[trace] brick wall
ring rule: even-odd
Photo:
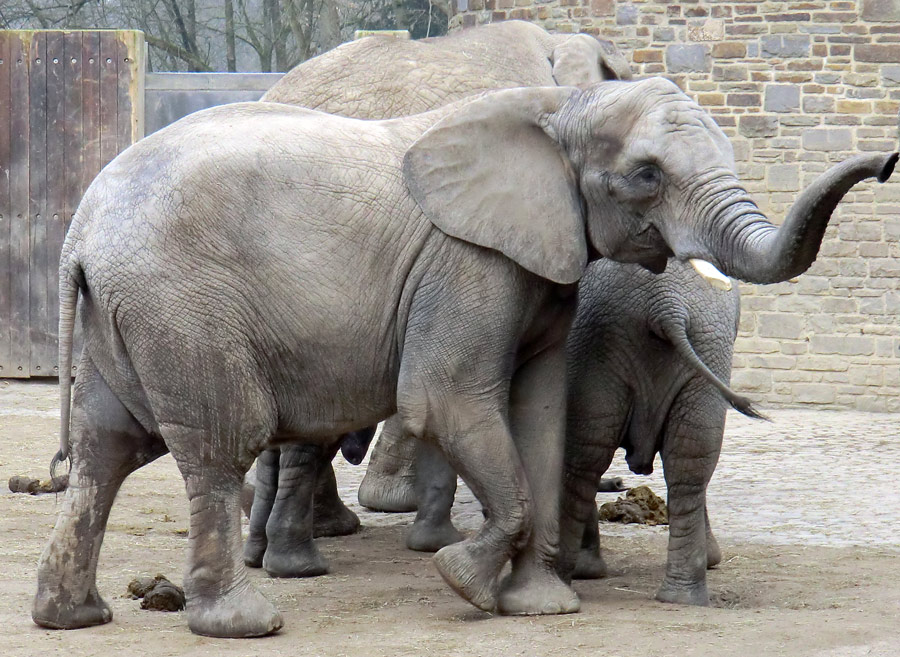
[[[667,75],[711,112],[734,144],[740,175],[764,211],[781,218],[800,189],[831,164],[859,151],[896,150],[900,84],[900,0],[769,2],[746,0],[665,2],[657,0],[458,0],[452,27],[516,18],[531,20],[552,31],[592,33],[613,40],[630,59],[636,75]],[[882,185],[863,183],[847,196],[832,221],[817,262],[797,283],[743,287],[743,315],[735,359],[733,386],[768,406],[813,404],[824,407],[900,412],[900,180]]]

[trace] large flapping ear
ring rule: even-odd
[[[579,280],[587,263],[587,246],[580,199],[574,173],[563,150],[549,133],[548,118],[578,91],[572,88],[536,87],[510,89],[491,93],[464,105],[429,129],[407,151],[404,162],[404,176],[412,195],[428,217],[440,230],[453,237],[501,252],[529,271],[558,283],[568,284]]]
[[[603,81],[612,80],[631,80],[632,73],[628,63],[611,42],[597,39],[587,34],[578,34],[570,37],[554,49],[551,56],[553,79],[561,86],[573,86],[584,88]]]

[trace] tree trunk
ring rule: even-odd
[[[234,11],[233,0],[224,0],[225,26],[226,55],[227,69],[230,72],[236,72],[236,55],[235,42],[234,19]]]

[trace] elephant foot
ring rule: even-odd
[[[279,550],[270,544],[263,557],[262,566],[270,577],[277,578],[300,578],[320,576],[325,574],[329,571],[328,563],[315,546],[312,540],[292,546],[291,550]]]
[[[252,568],[260,568],[263,564],[263,560],[267,547],[267,541],[265,537],[258,537],[251,535],[247,539],[244,545],[243,553],[243,557],[245,565]]]
[[[414,478],[406,478],[394,476],[377,475],[368,470],[360,486],[358,492],[358,500],[361,505],[373,511],[392,512],[411,512],[417,510],[417,498],[415,493]]]
[[[314,538],[323,537],[344,536],[356,533],[360,527],[360,521],[357,515],[341,503],[319,513],[317,506],[314,521]]]
[[[247,584],[220,598],[193,598],[188,600],[187,605],[188,624],[191,631],[200,635],[222,638],[244,638],[268,635],[281,629],[283,625],[283,618],[276,608],[260,593]]]
[[[705,582],[702,582],[688,586],[672,584],[667,580],[663,582],[655,597],[657,600],[662,602],[698,606],[710,606],[708,590]]]
[[[406,536],[406,545],[408,549],[425,552],[435,552],[447,546],[464,540],[464,536],[455,528],[450,520],[446,519],[445,521],[437,524],[417,521],[411,526]]]
[[[76,629],[99,625],[111,622],[112,618],[112,611],[95,590],[91,590],[83,603],[75,604],[69,603],[69,595],[65,596],[67,601],[63,604],[60,600],[63,596],[59,594],[53,595],[38,594],[35,599],[32,610],[32,619],[39,626],[51,629]]]
[[[499,586],[498,576],[502,563],[493,568],[486,568],[485,559],[481,558],[471,544],[471,539],[444,547],[435,554],[433,560],[441,576],[456,593],[475,606],[485,611],[493,612],[497,603],[497,594]]]
[[[606,577],[608,572],[606,563],[599,552],[595,549],[580,549],[578,555],[576,564],[572,573],[572,578],[584,580],[599,579]]]
[[[538,565],[530,565],[514,570],[503,583],[499,597],[498,610],[503,615],[544,615],[565,614],[578,612],[580,608],[580,601],[576,593],[558,577],[554,571]]]

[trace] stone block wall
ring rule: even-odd
[[[721,1],[597,0],[456,0],[457,12],[450,25],[457,27],[509,19],[531,20],[554,32],[587,32],[613,40],[629,58],[636,75],[665,75],[710,111],[734,144],[740,175],[765,212],[778,222],[799,190],[830,165],[860,151],[895,151],[900,103],[900,0]],[[816,264],[796,282],[767,286],[743,286],[743,313],[733,376],[734,387],[768,406],[814,404],[820,407],[900,412],[900,178],[883,185],[860,183],[846,198],[832,220]]]

